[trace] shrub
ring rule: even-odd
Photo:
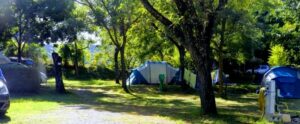
[[[288,53],[284,48],[282,45],[274,45],[273,47],[272,45],[271,51],[270,49],[271,55],[268,60],[269,65],[274,66],[281,66],[288,65],[289,63],[288,57]]]
[[[63,68],[63,74],[66,79],[78,79],[82,80],[93,79],[98,79],[109,80],[114,79],[115,75],[114,71],[109,69],[105,67],[99,66],[92,66],[87,68],[85,67],[79,66],[79,75],[76,75],[75,72],[74,68],[72,66],[68,66]],[[47,68],[47,73],[49,77],[52,68]],[[50,75],[53,76],[55,75]]]
[[[7,82],[7,86],[10,92],[16,93],[31,92],[36,92],[39,90],[41,81],[40,73],[35,69],[31,67],[28,67],[22,64],[16,63],[14,63],[10,62],[12,63],[2,64],[1,63],[0,67],[2,70]]]
[[[115,77],[115,73],[114,71],[109,69],[105,67],[99,66],[97,66],[96,70],[90,69],[90,72],[92,72],[96,78],[97,76],[98,78],[107,80],[108,79],[114,79]]]

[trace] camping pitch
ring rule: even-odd
[[[170,65],[165,62],[156,62],[148,61],[139,67],[132,70],[132,72],[127,80],[127,84],[159,84],[159,75],[161,74],[165,75],[165,79],[164,83],[170,83],[175,82],[179,79],[178,78],[179,69],[174,68]]]
[[[178,68],[174,68],[166,62],[156,62],[148,61],[141,65],[141,66],[134,69],[132,69],[132,72],[127,80],[127,85],[146,84],[159,84],[159,75],[162,74],[166,77],[165,78],[164,83],[168,84],[175,83],[179,82],[179,76],[180,72]],[[188,85],[192,88],[197,89],[200,87],[200,82],[196,74],[195,75],[192,71],[185,69],[184,74],[184,79],[187,84]],[[213,77],[212,83],[215,84],[218,80],[218,76],[216,73]]]

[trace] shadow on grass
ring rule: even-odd
[[[278,98],[277,101],[278,107],[281,112],[291,114],[293,116],[295,116],[300,115],[300,99],[290,99]]]
[[[158,88],[154,86],[147,87],[143,86],[133,87],[134,93],[130,95],[121,93],[112,93],[107,91],[117,92],[121,90],[121,87],[117,86],[105,86],[93,87],[83,86],[85,87],[77,86],[69,86],[68,89],[69,93],[65,94],[57,94],[52,87],[43,87],[38,94],[32,94],[12,95],[12,99],[16,99],[20,98],[35,101],[47,101],[56,102],[60,103],[64,105],[71,105],[78,104],[85,105],[80,109],[93,109],[101,111],[105,110],[108,111],[120,113],[127,113],[140,115],[147,116],[158,116],[167,117],[175,121],[180,120],[189,123],[200,123],[202,122],[207,123],[211,122],[226,123],[244,123],[255,122],[258,118],[255,113],[255,106],[250,105],[238,106],[233,106],[219,107],[219,115],[215,117],[211,117],[203,115],[201,115],[201,110],[200,106],[196,103],[192,101],[176,98],[168,98],[166,97],[175,95],[182,98],[186,96],[193,96],[196,92],[188,94],[183,93],[178,87],[169,87],[170,89],[165,92],[158,92]],[[251,98],[243,100],[238,96],[230,97],[228,98],[238,101],[236,102],[246,103],[254,100]],[[249,111],[254,111],[254,114],[249,114]],[[144,97],[146,96],[153,96],[151,97]]]
[[[11,118],[9,116],[3,115],[5,116],[0,116],[0,123],[7,123],[11,121]]]

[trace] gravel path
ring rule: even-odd
[[[176,122],[168,121],[167,119],[160,117],[152,116],[134,115],[126,113],[118,113],[107,111],[96,110],[91,108],[91,106],[83,105],[69,105],[67,106],[63,106],[55,110],[48,111],[42,114],[32,116],[23,121],[25,123],[39,123],[44,124],[48,123],[63,124],[136,124],[134,123],[141,124],[173,124]]]

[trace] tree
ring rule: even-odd
[[[288,58],[288,62],[284,63],[287,64],[289,61],[289,64],[294,65],[300,65],[300,55],[298,54],[300,50],[300,44],[299,39],[300,39],[299,35],[300,23],[299,18],[300,20],[299,11],[299,1],[295,0],[290,0],[286,1],[280,1],[283,3],[278,7],[283,8],[278,10],[274,13],[270,13],[271,19],[272,22],[276,22],[277,25],[273,25],[272,35],[273,37],[270,44],[272,50],[277,47],[278,49],[278,45],[272,46],[274,44],[278,44],[282,45],[282,46],[288,54],[287,53]],[[273,56],[272,54],[271,57]]]
[[[139,4],[135,2],[128,0],[85,0],[82,2],[78,1],[78,2],[88,6],[91,10],[98,26],[103,27],[107,33],[111,41],[115,46],[115,53],[114,57],[115,61],[116,79],[116,83],[118,83],[119,78],[118,73],[118,56],[120,52],[121,66],[121,73],[122,85],[123,89],[127,92],[129,92],[129,91],[126,85],[126,81],[127,77],[126,74],[125,51],[126,45],[128,41],[128,37],[127,34],[133,24],[137,21],[139,17],[137,13],[139,11],[135,10]]]
[[[10,1],[6,0],[0,0],[1,5],[0,6],[0,40],[1,44],[0,45],[0,49],[3,50],[7,45],[7,41],[10,40],[13,35],[12,33],[13,27],[14,23],[15,25],[15,20],[13,16],[13,11],[11,10],[13,9],[6,7],[10,5]]]
[[[256,1],[257,6],[253,8],[253,14],[257,20],[256,24],[259,29],[263,32],[263,37],[261,38],[263,49],[256,52],[256,56],[263,59],[266,63],[271,55],[269,51],[274,44],[281,44],[285,48],[288,53],[288,59],[291,65],[300,65],[299,58],[300,58],[299,54],[294,54],[299,51],[300,47],[299,36],[299,14],[298,5],[299,1],[295,0],[282,1],[280,0],[267,0],[265,1]]]
[[[53,31],[56,30],[55,25],[64,20],[68,16],[70,12],[73,8],[72,0],[59,1],[61,0],[10,0],[10,4],[9,7],[11,7],[15,22],[16,22],[13,27],[15,27],[15,30],[13,30],[14,37],[17,44],[17,54],[19,63],[21,60],[22,52],[26,44],[27,43],[34,42],[43,44],[45,40],[46,41],[56,42],[58,38],[54,38]]]
[[[129,32],[131,37],[133,37],[129,47],[133,48],[130,49],[131,52],[136,51],[138,52],[136,56],[143,62],[148,60],[157,61],[165,61],[168,55],[173,54],[173,52],[174,48],[172,43],[168,41],[167,40],[167,39],[163,33],[156,25],[152,23],[154,21],[149,19],[148,18],[147,16],[143,16],[138,24],[133,26],[133,31]],[[132,47],[134,45],[137,47]],[[144,25],[145,26],[140,26],[140,25]]]
[[[215,59],[218,63],[219,79],[219,94],[224,96],[223,83],[224,83],[223,78],[223,72],[225,71],[223,62],[227,60],[236,61],[236,63],[240,65],[246,63],[246,61],[251,59],[254,55],[254,50],[260,49],[259,44],[263,44],[259,40],[262,36],[261,31],[256,27],[255,22],[254,16],[251,8],[253,7],[252,3],[234,1],[234,0],[232,1],[228,1],[227,5],[220,13],[217,17],[217,20],[215,28],[215,33],[214,33],[211,45]]]
[[[69,22],[74,22],[75,19],[70,19],[72,13],[74,8],[74,0],[63,0],[65,1],[57,0],[9,0],[9,4],[7,7],[12,10],[12,14],[15,21],[12,26],[12,30],[10,32],[14,38],[17,44],[17,53],[19,63],[21,60],[22,53],[27,43],[39,43],[42,45],[45,43],[62,41],[66,39],[70,38],[69,32],[66,32],[70,30],[64,30],[64,25],[66,25],[65,20],[72,20]],[[79,30],[71,30],[74,35],[74,32]],[[59,80],[55,82],[59,85]]]
[[[62,44],[64,45],[60,46],[59,53],[60,53],[63,60],[64,67],[67,68],[69,66],[69,62],[71,58],[71,49],[69,45],[67,44]]]
[[[58,32],[59,22],[63,22],[66,17],[69,17],[70,13],[73,8],[74,3],[70,0],[61,1],[59,0],[14,0],[12,6],[15,14],[16,24],[17,29],[15,33],[15,38],[17,42],[17,51],[18,61],[21,61],[22,52],[26,44],[27,43],[34,42],[42,44],[46,41],[47,42],[56,42],[60,39],[62,39],[62,32]],[[54,62],[55,66],[56,78],[56,90],[61,93],[65,92],[63,82],[61,76],[61,68],[59,64],[62,58],[58,57],[53,57]]]
[[[68,55],[67,53],[62,57],[66,57],[65,59],[68,59],[68,56],[71,57],[70,55],[73,55],[72,58],[76,76],[80,75],[79,74],[79,65],[78,65],[80,57],[81,57],[80,54],[82,54],[82,50],[80,49],[79,48],[80,44],[78,45],[79,40],[78,36],[80,32],[89,31],[90,31],[89,26],[86,22],[90,22],[88,16],[87,17],[87,12],[88,10],[82,7],[75,6],[75,7],[66,18],[62,21],[60,25],[56,26],[58,27],[58,30],[55,31],[55,35],[56,33],[62,41],[67,41],[67,43],[69,43],[73,45],[73,54]],[[67,49],[65,49],[67,52],[68,48],[69,47],[64,47]],[[67,60],[65,60],[66,63]]]
[[[25,45],[25,41],[30,40],[29,38],[31,37],[30,28],[34,21],[34,15],[36,10],[34,8],[36,3],[33,1],[26,0],[28,1],[20,0],[16,0],[14,4],[15,4],[14,9],[15,17],[16,21],[17,31],[14,37],[17,43],[17,54],[18,62],[21,62],[22,50],[23,49]]]
[[[179,22],[174,23],[157,10],[153,6],[148,0],[140,0],[149,13],[164,25],[170,35],[175,37],[190,53],[193,59],[196,69],[197,73],[200,78],[201,85],[200,90],[201,103],[202,109],[204,114],[217,114],[215,99],[211,82],[211,53],[210,44],[216,19],[216,16],[219,11],[222,10],[227,2],[227,0],[220,0],[217,2],[217,6],[215,6],[214,1],[207,1],[203,0],[195,2],[190,0],[188,1],[178,0],[174,0],[174,6],[176,6],[178,14],[180,18]]]
[[[218,72],[218,77],[220,85],[218,86],[220,86],[219,89],[219,94],[221,94],[222,96],[223,92],[223,82],[224,84],[223,77],[223,58],[224,60],[223,50],[225,39],[226,22],[226,17],[223,17],[221,20],[221,26],[220,37],[220,41],[217,48],[218,56],[217,54],[218,58],[219,65]]]

